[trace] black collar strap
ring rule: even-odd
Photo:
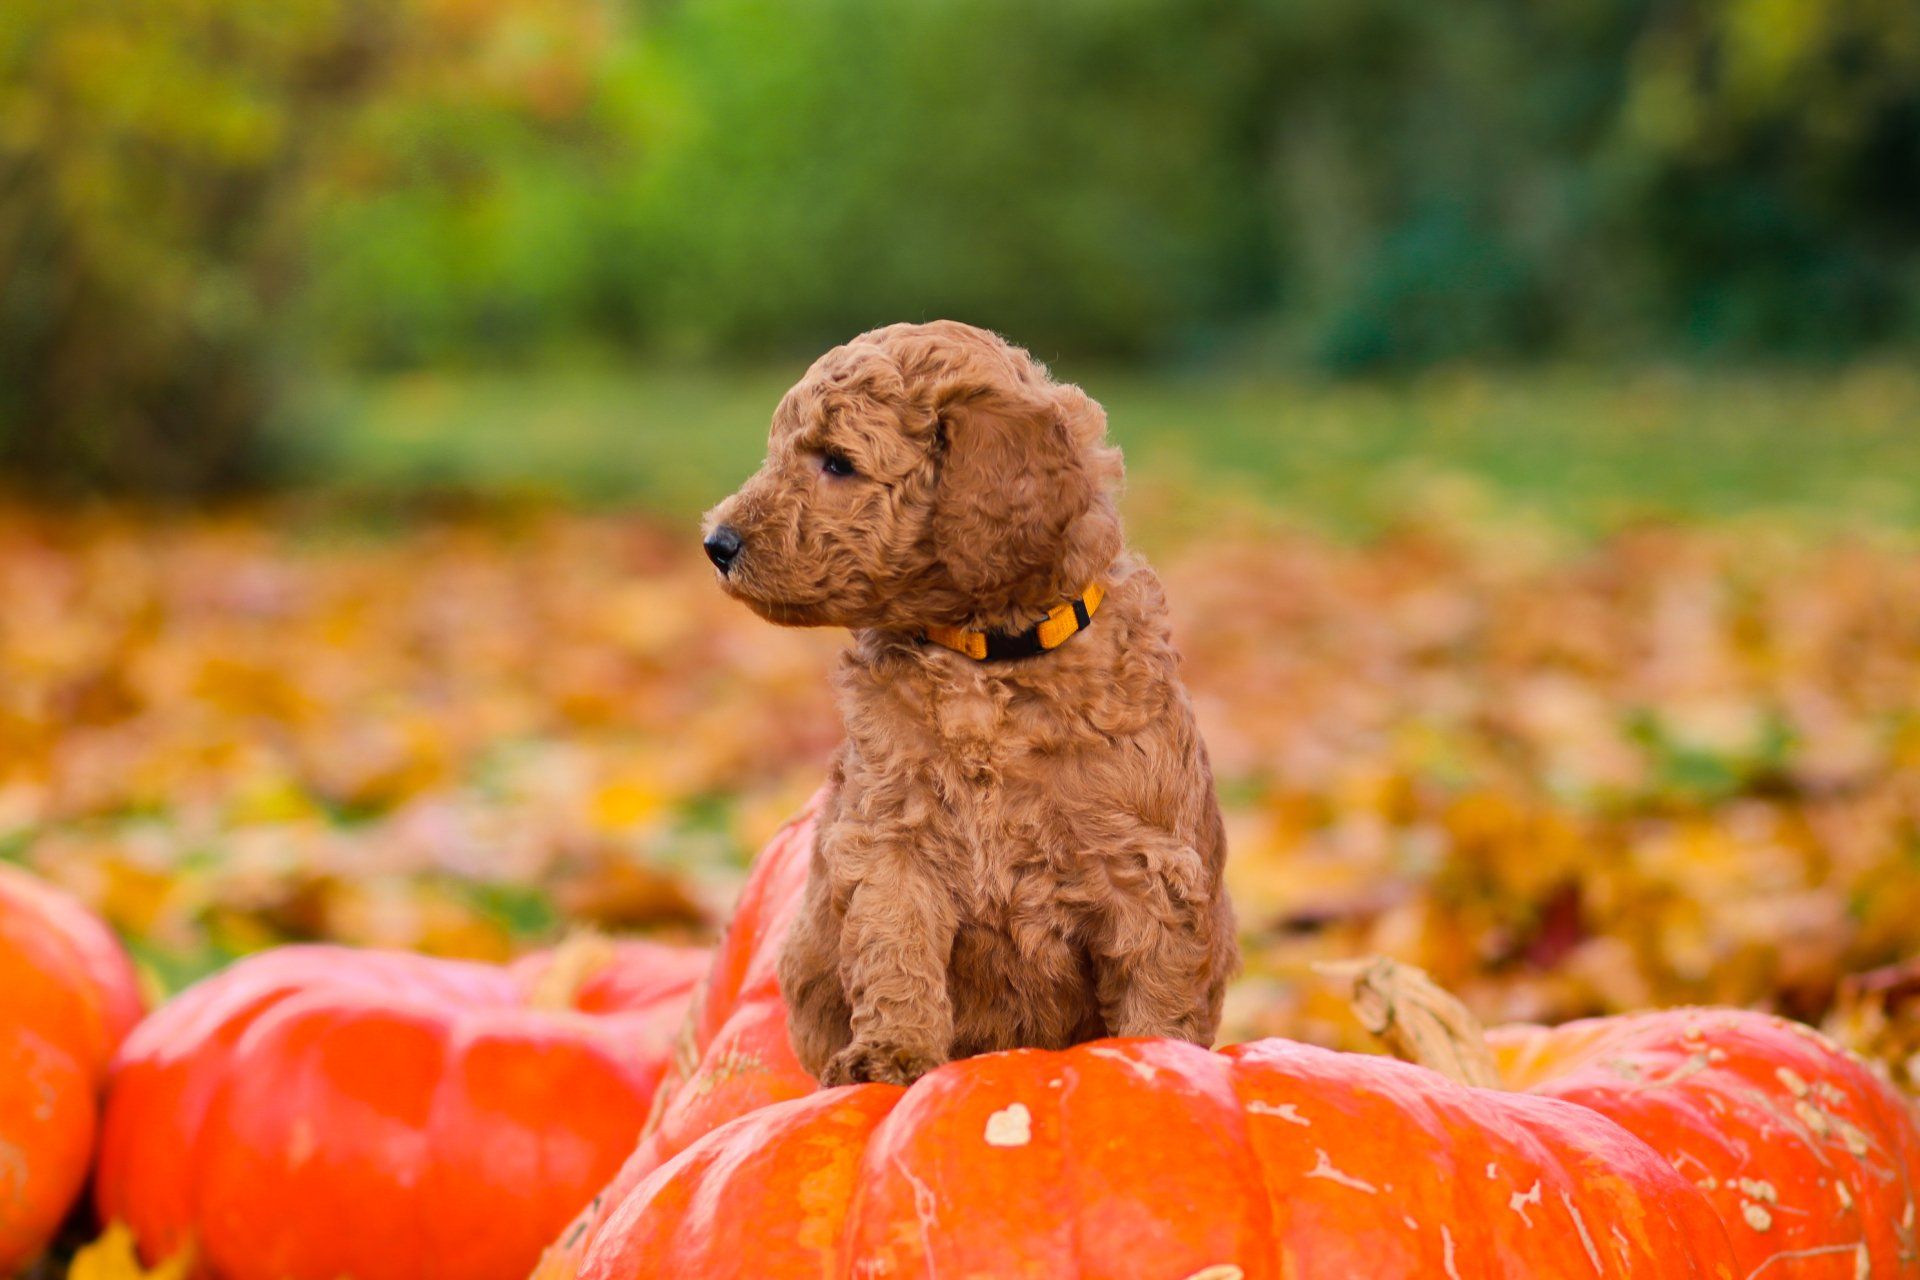
[[[1052,650],[1089,625],[1105,594],[1100,584],[1094,583],[1088,586],[1080,597],[1057,606],[1038,624],[1019,633],[968,630],[955,627],[927,627],[922,638],[979,661],[997,661],[1030,657]]]

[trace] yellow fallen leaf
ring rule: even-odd
[[[601,831],[620,831],[644,824],[662,811],[665,798],[657,787],[638,779],[622,779],[606,783],[593,795],[590,812],[593,823]]]
[[[192,1270],[193,1250],[189,1247],[151,1268],[143,1267],[132,1231],[123,1223],[117,1221],[109,1225],[100,1237],[78,1250],[68,1267],[67,1280],[185,1280]]]

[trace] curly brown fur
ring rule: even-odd
[[[834,678],[848,734],[834,761],[803,907],[780,959],[793,1043],[802,1063],[826,1084],[871,1080],[906,1083],[951,1058],[1015,1047],[1058,1048],[1104,1035],[1173,1037],[1210,1044],[1238,951],[1222,879],[1225,842],[1208,759],[1178,674],[1158,578],[1124,547],[1113,498],[1123,471],[1099,405],[993,334],[951,321],[879,328],[823,355],[778,405],[763,468],[708,516],[707,527],[732,526],[742,543],[720,584],[772,622],[855,630]],[[933,624],[1020,632],[1096,579],[1109,591],[1090,628],[1038,657],[986,664],[918,639]],[[843,457],[858,474],[834,475],[822,463]]]

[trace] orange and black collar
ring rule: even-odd
[[[1043,621],[1019,633],[971,630],[955,627],[927,627],[922,638],[979,661],[996,661],[1031,657],[1058,647],[1072,636],[1088,627],[1106,592],[1099,583],[1087,586],[1081,596],[1054,607]]]

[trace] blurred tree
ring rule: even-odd
[[[452,161],[483,170],[490,157],[467,137],[436,138],[426,146],[406,128],[414,111],[552,123],[583,110],[608,19],[595,0],[299,0],[266,7],[243,0],[15,0],[0,11],[0,466],[58,482],[179,492],[221,486],[246,474],[254,429],[272,393],[279,323],[294,300],[316,211],[349,205],[412,171]]]
[[[1176,354],[1240,328],[1276,336],[1278,350],[1340,369],[1553,351],[1634,352],[1655,345],[1749,353],[1849,351],[1920,329],[1920,8],[1900,0],[1580,0],[1547,6],[1500,0],[1441,7],[1415,0],[1081,0],[1037,9],[1000,0],[930,0],[904,8],[869,0],[684,0],[651,17],[651,159],[637,174],[601,263],[632,307],[632,330],[699,349],[814,348],[884,319],[949,313],[1004,327],[1043,350]]]
[[[1646,254],[1651,274],[1645,292],[1663,329],[1705,347],[1843,354],[1865,342],[1920,330],[1920,7],[1907,0],[1722,0],[1660,9],[1632,50],[1631,75],[1605,159],[1622,181],[1617,206],[1621,231]]]
[[[1560,349],[1632,351],[1657,342],[1713,351],[1833,353],[1916,332],[1920,298],[1920,6],[1879,0],[1703,0],[1655,6],[1643,0],[1584,0],[1541,7],[1505,0],[1441,7],[1405,0],[1328,0],[1275,11],[1274,146],[1278,167],[1276,218],[1289,282],[1288,316],[1305,349],[1337,367]]]
[[[878,323],[945,315],[1003,328],[1040,351],[1162,352],[1271,300],[1252,112],[1262,71],[1258,10],[1242,0],[925,0],[906,6],[879,0],[702,0],[670,6],[653,27],[664,85],[658,150],[632,192],[629,269],[650,328],[703,346],[813,349]]]
[[[1316,1],[1275,11],[1271,146],[1277,175],[1274,211],[1289,284],[1287,325],[1299,352],[1338,369],[1488,353],[1536,353],[1571,337],[1553,299],[1581,267],[1580,244],[1593,196],[1577,161],[1602,122],[1631,30],[1620,5],[1538,6],[1500,2],[1435,7],[1412,0]]]

